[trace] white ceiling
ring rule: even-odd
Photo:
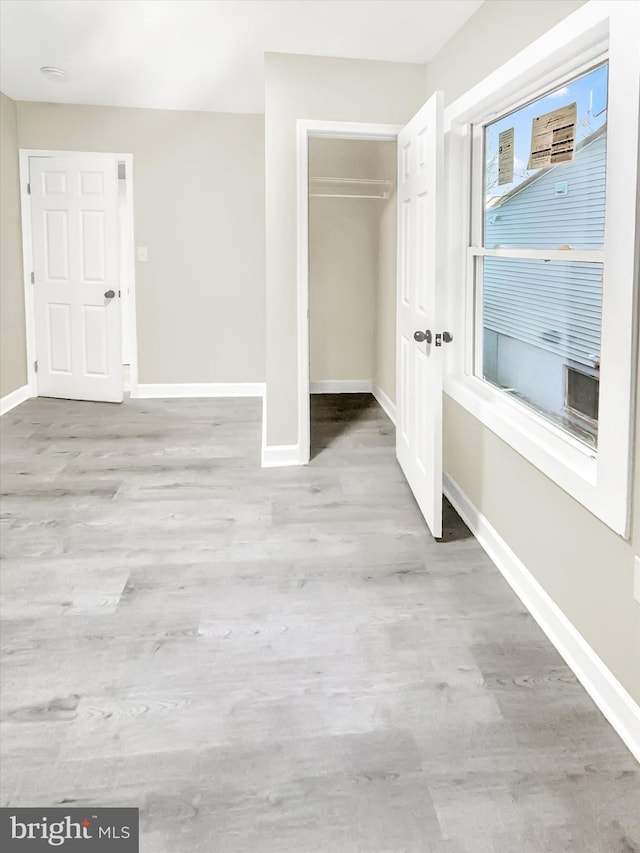
[[[482,0],[0,0],[0,89],[14,99],[118,106],[239,112],[262,112],[264,108],[263,52],[280,52],[415,63],[428,62],[481,4]],[[63,82],[48,81],[38,70],[44,65],[62,67],[70,76]]]

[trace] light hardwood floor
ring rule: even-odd
[[[552,853],[632,853],[640,850],[640,775],[638,766],[451,508],[446,509],[444,540],[432,541],[394,458],[393,427],[370,395],[313,397],[313,460],[307,468],[259,469],[261,403],[254,400],[127,401],[123,406],[35,399],[2,417],[2,805],[126,805],[140,807],[143,853]]]

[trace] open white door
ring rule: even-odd
[[[443,342],[450,337],[442,329],[444,299],[441,267],[443,254],[444,194],[443,93],[437,91],[398,135],[398,245],[397,330],[397,402],[396,447],[397,457],[433,536],[437,538],[442,535],[442,406]]]
[[[30,187],[38,395],[83,400],[121,402],[123,398],[120,285],[119,276],[117,162],[113,156],[70,153],[66,155],[30,158]]]

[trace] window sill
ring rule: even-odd
[[[603,521],[615,529],[619,527],[602,507],[602,498],[597,487],[598,473],[598,459],[595,451],[528,409],[474,376],[449,374],[445,377],[444,392],[550,479]]]

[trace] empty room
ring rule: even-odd
[[[55,849],[189,853],[636,853],[640,852],[640,384],[638,333],[640,249],[640,1],[616,0],[0,0],[0,836],[7,851]]]

